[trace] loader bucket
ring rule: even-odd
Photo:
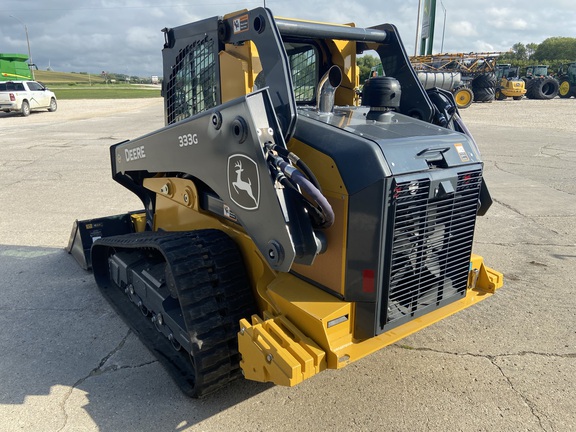
[[[142,230],[145,222],[143,211],[129,213],[85,220],[75,220],[66,251],[72,255],[83,269],[88,270],[92,269],[91,258],[91,247],[94,241],[99,238],[131,233]]]

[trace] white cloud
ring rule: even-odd
[[[126,39],[125,41],[128,47],[132,49],[145,50],[153,50],[162,39],[159,29],[155,35],[151,33],[149,28],[143,27],[132,27],[126,30]]]
[[[477,29],[476,31],[475,25],[468,21],[461,21],[456,23],[449,26],[449,29],[454,36],[464,37],[477,36],[478,34]]]
[[[474,52],[493,52],[497,51],[496,47],[494,45],[481,40],[478,40],[473,42],[471,51]]]
[[[520,30],[527,29],[529,25],[527,21],[523,17],[527,14],[523,13],[520,15],[518,10],[511,9],[511,8],[504,7],[502,8],[490,8],[486,11],[489,18],[488,25],[497,29],[508,30]]]
[[[15,16],[27,24],[34,61],[42,68],[48,67],[48,62],[57,69],[66,64],[75,70],[98,72],[104,69],[112,71],[122,63],[120,72],[136,75],[162,75],[161,52],[164,39],[159,29],[177,26],[217,15],[221,15],[245,8],[250,9],[264,5],[261,0],[125,0],[121,2],[114,0],[56,0],[44,1],[0,0],[0,52],[27,52],[23,25],[9,15]],[[515,43],[539,43],[551,36],[576,37],[576,10],[573,0],[508,0],[504,3],[498,0],[443,0],[437,4],[434,52],[439,51],[442,40],[443,18],[443,6],[446,10],[446,27],[443,47],[446,52],[506,51]],[[266,4],[276,15],[317,21],[341,23],[354,22],[361,27],[390,23],[396,25],[409,53],[414,52],[418,0],[267,0]]]

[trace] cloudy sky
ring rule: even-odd
[[[162,28],[175,26],[245,8],[250,9],[265,4],[278,16],[339,23],[355,22],[357,26],[366,27],[388,22],[397,26],[409,54],[414,54],[418,0],[270,0],[264,1],[224,0],[0,0],[0,53],[27,53],[25,26],[28,30],[32,59],[39,68],[44,70],[49,66],[56,71],[98,73],[105,71],[141,76],[162,75],[161,51],[163,43]],[[444,52],[463,52],[506,51],[515,43],[539,43],[551,36],[576,37],[576,0],[437,0],[437,11],[434,52],[440,52],[446,9]]]

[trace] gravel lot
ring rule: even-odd
[[[576,99],[501,101],[474,105],[461,112],[481,149],[486,166],[485,175],[494,203],[487,216],[478,219],[474,249],[489,265],[505,273],[505,286],[492,298],[455,315],[339,371],[326,371],[292,389],[239,380],[224,391],[199,401],[184,397],[152,356],[102,299],[90,274],[81,269],[64,250],[74,220],[125,212],[142,206],[137,199],[110,179],[109,145],[153,131],[163,125],[162,99],[157,99],[60,101],[56,113],[33,113],[27,118],[0,112],[0,329],[0,431],[306,431],[318,429],[334,431],[576,431],[576,299],[574,295],[576,255],[576,142]]]
[[[24,119],[19,113],[8,113],[0,112],[0,119],[2,119],[2,127],[21,126],[24,124],[42,124],[48,122],[73,121],[80,121],[100,117],[104,117],[122,113],[127,113],[144,107],[153,106],[162,106],[162,98],[144,98],[140,99],[102,99],[80,100],[58,100],[58,109],[56,112],[47,114],[47,110],[37,111],[33,111],[29,117]]]
[[[519,102],[511,99],[489,103],[474,103],[468,108],[460,111],[469,126],[476,125],[482,125],[496,127],[523,127],[570,132],[576,132],[576,124],[574,117],[576,103],[574,98],[566,99],[556,98],[550,101],[523,99]],[[100,100],[59,100],[58,105],[58,111],[47,115],[45,111],[33,112],[29,118],[23,120],[20,115],[13,113],[7,114],[0,111],[0,119],[2,119],[2,127],[19,126],[30,124],[65,121],[78,121],[100,117],[112,116],[121,113],[128,113],[146,107],[155,107],[159,109],[159,115],[158,124],[162,125],[162,98],[151,98],[150,99]]]
[[[476,125],[481,125],[499,127],[518,127],[542,130],[549,130],[569,132],[576,132],[576,123],[573,118],[576,113],[576,98],[566,99],[556,98],[552,100],[541,100],[523,99],[517,102],[509,98],[503,101],[495,101],[491,103],[474,103],[467,109],[460,111],[469,126]]]

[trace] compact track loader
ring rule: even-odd
[[[492,295],[502,284],[502,275],[486,266],[472,250],[475,221],[492,203],[482,176],[483,166],[478,148],[461,119],[451,93],[438,89],[424,90],[410,64],[395,26],[386,24],[369,29],[274,18],[267,8],[256,8],[165,30],[163,90],[166,126],[156,132],[111,146],[112,178],[141,198],[144,210],[111,217],[76,222],[68,248],[86,269],[91,267],[101,291],[160,360],[185,392],[195,398],[213,392],[238,377],[293,386],[328,368],[338,369]],[[384,76],[368,79],[359,93],[356,55],[373,51],[382,61]]]

